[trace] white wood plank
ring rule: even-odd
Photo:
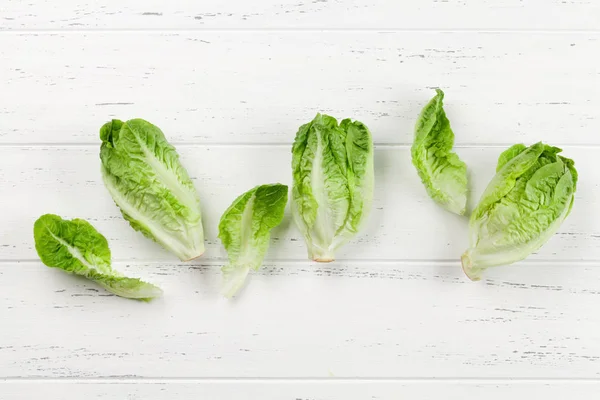
[[[228,301],[219,295],[220,272],[218,265],[137,264],[127,267],[121,262],[114,267],[133,276],[141,276],[162,286],[166,297],[148,304],[112,297],[92,283],[33,262],[0,264],[0,319],[3,323],[0,350],[0,377],[96,378],[105,377],[187,378],[218,377],[399,378],[599,378],[600,353],[600,315],[596,312],[600,296],[599,266],[568,263],[561,265],[533,264],[493,269],[481,283],[466,281],[458,264],[365,263],[311,266],[307,263],[268,264],[252,278],[238,300]]]
[[[0,146],[0,212],[0,230],[1,258],[5,260],[37,259],[32,236],[32,224],[43,213],[53,213],[70,218],[86,218],[108,238],[115,260],[176,260],[173,256],[128,226],[103,185],[100,174],[99,146],[41,147],[22,147]],[[380,260],[397,259],[458,259],[468,245],[468,219],[446,212],[429,199],[410,160],[410,152],[408,148],[383,146],[377,149],[375,154],[376,184],[373,208],[368,222],[360,235],[338,252],[338,259]],[[182,159],[197,187],[202,201],[207,247],[203,260],[222,259],[225,254],[217,237],[217,224],[222,213],[240,193],[258,184],[273,182],[291,184],[291,146],[194,146],[180,145],[178,149]],[[566,147],[563,155],[575,160],[580,176],[574,209],[557,234],[531,259],[544,260],[600,260],[600,226],[598,219],[600,192],[600,171],[597,167],[600,147]],[[471,205],[477,200],[494,173],[497,158],[503,148],[461,148],[457,151],[471,169]],[[272,245],[267,257],[278,260],[305,260],[307,256],[303,238],[288,216],[273,233]]]
[[[59,400],[79,400],[83,398],[95,398],[109,400],[146,400],[150,398],[177,399],[201,398],[205,400],[306,400],[310,399],[329,400],[362,400],[366,399],[379,400],[417,399],[422,400],[478,400],[484,398],[488,400],[504,400],[510,396],[518,399],[529,398],[542,398],[546,400],[562,400],[566,398],[584,399],[594,397],[600,390],[600,385],[596,382],[556,382],[552,381],[540,382],[437,382],[433,381],[419,382],[317,382],[313,381],[283,382],[262,381],[258,382],[242,382],[238,381],[210,382],[131,381],[125,382],[116,381],[102,382],[29,382],[0,382],[0,390],[3,394],[3,400],[28,400],[41,397]]]
[[[600,34],[534,33],[320,32],[202,32],[180,33],[139,32],[38,34],[0,34],[0,143],[97,143],[98,129],[107,119],[143,117],[159,125],[173,142],[214,143],[290,143],[299,126],[313,118],[317,111],[327,112],[339,118],[350,117],[364,121],[371,129],[378,143],[412,143],[413,126],[422,106],[433,96],[432,87],[439,86],[446,90],[446,107],[459,144],[502,144],[543,140],[558,144],[599,144],[600,76],[596,68]]]
[[[251,28],[378,28],[423,29],[598,29],[600,9],[595,1],[531,0],[526,1],[512,0],[479,1],[475,0],[408,0],[396,1],[374,0],[352,0],[348,1],[328,0],[301,1],[297,0],[224,1],[216,0],[177,0],[166,2],[158,0],[134,1],[101,0],[92,2],[87,0],[65,0],[58,2],[35,0],[25,2],[8,0],[3,3],[0,29],[160,29]]]

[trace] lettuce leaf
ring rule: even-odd
[[[204,251],[204,237],[199,199],[194,186],[186,171],[179,161],[179,157],[174,147],[169,144],[159,128],[141,119],[135,119],[125,122],[116,119],[107,123],[100,129],[100,137],[102,141],[100,156],[102,163],[102,175],[106,187],[125,218],[133,228],[161,245],[184,261],[199,257]]]
[[[415,128],[415,138],[411,149],[412,161],[430,197],[445,209],[459,215],[464,215],[466,211],[467,195],[467,170],[466,165],[452,150],[454,142],[454,135],[447,117],[443,108],[443,102],[444,94],[442,90],[436,89],[437,94],[423,109],[417,121]]]
[[[372,139],[368,128],[360,122],[345,119],[338,125],[337,120],[330,116],[318,114],[312,122],[299,127],[292,150],[293,187],[292,192],[292,212],[295,222],[305,237],[310,259],[321,262],[329,262],[334,259],[336,251],[356,234],[369,213],[373,197],[374,176]]]
[[[280,184],[268,184],[255,187],[239,196],[224,213],[219,224],[219,236],[228,254],[229,264],[222,269],[224,278],[224,294],[228,297],[232,297],[242,287],[250,270],[259,270],[269,246],[270,236],[270,231],[281,223],[288,197],[288,186]]]
[[[79,275],[94,281],[110,292],[122,297],[147,301],[162,294],[162,290],[156,286],[136,278],[126,277],[111,268],[111,253],[106,239],[88,222],[80,219],[64,220],[59,216],[51,214],[47,214],[40,217],[34,224],[34,232],[35,246],[38,254],[43,263],[49,267],[58,268],[68,273]]]
[[[514,145],[501,154],[498,161],[496,174],[487,187],[472,214],[469,222],[470,234],[470,247],[462,256],[463,269],[468,277],[473,280],[479,280],[484,270],[490,267],[514,263],[525,258],[545,244],[558,229],[572,209],[578,176],[573,160],[557,155],[563,150],[540,142],[528,147],[522,144]]]

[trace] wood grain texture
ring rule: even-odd
[[[383,378],[599,378],[600,355],[600,317],[596,311],[600,295],[599,265],[531,263],[491,270],[484,281],[474,283],[465,279],[458,264],[387,263],[312,265],[305,263],[267,263],[250,281],[238,298],[230,302],[219,295],[220,266],[203,264],[116,263],[115,268],[131,276],[141,276],[162,287],[166,296],[148,304],[115,297],[88,281],[33,262],[0,264],[0,319],[4,321],[0,349],[0,376],[39,378],[197,378],[294,378]]]
[[[290,143],[300,125],[311,120],[318,111],[361,120],[369,126],[377,143],[412,143],[414,123],[422,107],[434,95],[433,86],[446,90],[446,108],[459,144],[509,144],[542,140],[555,144],[599,144],[600,73],[596,70],[600,33],[476,33],[376,32],[202,32],[180,33],[141,32],[76,32],[51,34],[0,34],[0,143],[97,143],[99,127],[109,118],[146,118],[161,127],[173,142],[202,143]]]
[[[600,2],[585,0],[351,0],[165,1],[3,0],[0,10],[0,399],[184,399],[347,400],[370,399],[469,400],[594,398],[600,390],[600,203],[600,117],[600,74],[597,67],[600,44]],[[228,301],[219,294],[224,251],[216,236],[219,216],[237,195],[255,185],[270,182],[291,183],[290,146],[298,127],[319,112],[362,120],[372,130],[376,144],[376,190],[373,211],[363,232],[339,252],[337,262],[323,265],[307,261],[304,241],[288,216],[274,232],[267,260],[236,299]],[[575,159],[580,175],[574,210],[555,236],[538,252],[512,266],[493,268],[476,284],[464,277],[457,259],[467,246],[467,220],[444,212],[428,198],[409,159],[415,119],[436,86],[446,91],[446,109],[456,135],[457,151],[470,168],[471,207],[493,175],[497,156],[508,144],[543,141],[565,148],[564,156]],[[201,195],[208,248],[204,258],[185,264],[127,226],[100,180],[98,130],[106,120],[142,117],[160,126],[176,146]],[[117,270],[157,283],[166,295],[149,304],[117,298],[89,281],[43,266],[34,251],[32,229],[34,220],[46,212],[88,219],[108,238]]]
[[[227,1],[213,0],[177,0],[166,2],[158,0],[134,1],[101,0],[92,2],[81,0],[65,0],[58,2],[5,0],[2,9],[0,30],[25,29],[240,29],[282,28],[287,29],[359,28],[438,29],[597,29],[600,10],[597,2],[581,0],[568,1],[556,0],[498,0],[494,1],[454,0],[387,1],[383,0],[265,0],[250,2],[242,0]]]
[[[250,382],[228,381],[218,382],[207,382],[131,381],[107,381],[106,383],[90,382],[75,383],[71,382],[18,382],[0,383],[0,390],[3,394],[3,400],[29,400],[43,393],[49,398],[57,400],[79,400],[83,398],[98,398],[108,400],[146,400],[150,398],[157,398],[174,400],[196,398],[207,400],[254,400],[258,399],[269,400],[362,400],[366,399],[379,400],[417,399],[422,400],[460,400],[469,399],[504,400],[509,397],[520,398],[542,398],[546,400],[562,400],[566,398],[584,399],[588,394],[600,392],[600,385],[596,382],[499,382],[490,381],[470,382],[437,382],[433,381],[419,382],[320,382],[308,381],[274,382],[270,381]]]
[[[108,238],[115,260],[176,260],[173,256],[129,227],[118,211],[102,182],[100,174],[99,146],[15,147],[0,147],[0,192],[10,194],[0,197],[0,227],[1,260],[37,259],[32,236],[32,224],[43,213],[55,213],[67,218],[85,218],[93,224]],[[371,215],[360,235],[338,252],[338,259],[347,260],[458,260],[468,245],[468,219],[444,211],[428,197],[411,163],[409,148],[383,146],[375,150],[375,194]],[[182,145],[177,149],[200,194],[203,210],[207,250],[202,260],[221,259],[226,255],[217,237],[217,224],[222,213],[239,194],[258,184],[278,182],[291,185],[291,146],[194,146]],[[529,258],[536,260],[600,260],[600,230],[599,226],[600,172],[596,167],[596,161],[600,155],[600,148],[567,147],[563,154],[575,160],[580,176],[574,209],[557,234],[537,253]],[[487,148],[461,148],[457,150],[470,168],[471,184],[471,207],[494,175],[497,158],[503,147]],[[307,255],[304,240],[288,215],[280,226],[273,231],[271,248],[267,257],[273,260],[306,260]]]

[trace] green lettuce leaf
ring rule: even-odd
[[[299,127],[292,150],[293,187],[292,192],[292,212],[295,222],[305,237],[310,259],[321,262],[328,262],[334,259],[336,251],[356,234],[369,213],[373,197],[374,176],[372,139],[368,128],[360,122],[345,119],[338,125],[337,120],[330,116],[318,114],[312,122]]]
[[[141,119],[135,119],[125,122],[114,120],[105,124],[100,131],[100,137],[102,141],[100,156],[102,164],[102,175],[106,187],[125,218],[134,229],[160,244],[184,261],[199,257],[204,251],[204,237],[199,198],[192,182],[181,163],[174,147],[169,144],[159,128]]]
[[[288,197],[288,187],[281,184],[268,184],[256,187],[239,196],[223,214],[219,224],[219,236],[228,254],[229,264],[222,269],[224,278],[224,293],[227,297],[231,297],[242,287],[250,270],[259,270],[268,248],[270,239],[270,231],[281,223]]]
[[[81,219],[65,220],[56,215],[47,214],[40,217],[34,224],[34,232],[35,246],[38,254],[43,263],[49,267],[61,269],[68,273],[79,275],[94,281],[110,292],[122,297],[147,301],[162,294],[162,290],[156,286],[136,278],[127,278],[111,268],[111,253],[106,239],[90,224],[86,221]]]
[[[464,215],[466,211],[467,195],[467,170],[466,165],[452,150],[454,142],[454,135],[447,117],[443,108],[443,102],[444,94],[442,90],[436,89],[437,94],[423,109],[416,123],[414,141],[411,149],[412,161],[430,197],[445,209],[459,215]]]
[[[558,229],[570,212],[573,205],[578,175],[572,160],[558,155],[562,150],[539,142],[529,147],[520,144],[514,145],[500,155],[496,174],[487,187],[470,218],[470,247],[462,256],[463,269],[470,279],[479,280],[484,270],[489,267],[510,264],[523,259],[541,247]]]

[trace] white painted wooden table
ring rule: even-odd
[[[322,399],[504,399],[508,398],[589,399],[600,393],[600,3],[595,1],[529,0],[350,0],[171,1],[1,0],[0,15],[0,399]],[[334,264],[318,265],[307,262],[303,240],[289,219],[275,231],[268,261],[237,300],[227,301],[217,294],[224,254],[216,237],[217,220],[236,195],[256,184],[275,181],[290,184],[290,144],[298,127],[319,111],[363,121],[372,129],[376,143],[376,195],[370,222],[360,237],[345,247]],[[574,159],[581,175],[573,213],[545,248],[517,265],[490,270],[482,282],[473,283],[464,278],[457,260],[467,245],[467,222],[440,209],[428,199],[411,164],[409,150],[415,118],[437,85],[446,91],[447,112],[457,135],[457,151],[470,167],[474,202],[493,174],[496,156],[511,143],[543,141],[563,147],[565,155]],[[178,149],[203,199],[208,251],[202,259],[184,265],[127,226],[100,181],[98,127],[112,118],[144,117],[161,127]],[[112,297],[93,284],[42,266],[33,248],[32,225],[45,212],[89,219],[109,240],[117,268],[157,282],[166,292],[163,299],[147,304]]]

